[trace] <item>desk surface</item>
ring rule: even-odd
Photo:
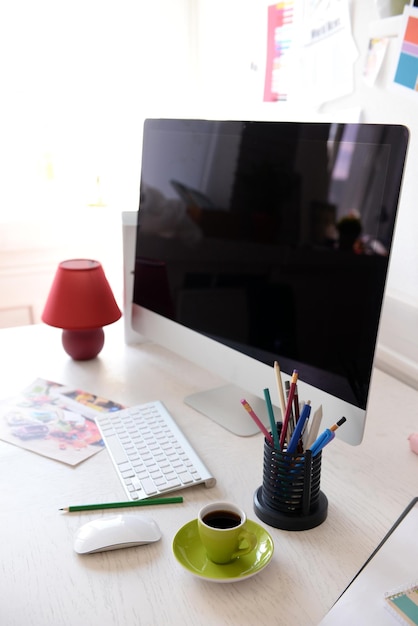
[[[106,330],[106,344],[99,358],[85,363],[71,361],[60,346],[60,331],[43,325],[0,330],[0,351],[3,363],[0,384],[0,397],[4,398],[20,391],[38,376],[70,385],[131,405],[155,399],[162,400],[219,481],[212,490],[200,486],[184,491],[184,503],[145,509],[158,523],[164,536],[158,544],[80,557],[73,550],[73,536],[80,525],[95,518],[115,514],[108,511],[65,514],[58,511],[60,507],[87,502],[106,502],[126,499],[122,488],[105,449],[75,468],[73,468],[0,441],[1,544],[0,573],[0,623],[9,626],[28,624],[38,626],[130,625],[213,624],[251,626],[257,623],[293,626],[318,624],[408,503],[417,494],[418,457],[409,450],[407,435],[418,430],[417,409],[418,392],[377,370],[374,374],[365,437],[362,445],[354,448],[336,440],[324,451],[321,487],[329,501],[328,519],[319,527],[308,531],[293,533],[267,527],[253,514],[253,494],[261,483],[263,437],[237,438],[182,403],[187,394],[220,383],[215,377],[151,343],[127,347],[123,340],[123,324],[119,322]],[[197,579],[181,568],[172,556],[171,543],[177,529],[196,516],[198,509],[208,500],[231,499],[244,508],[249,516],[268,529],[275,542],[275,553],[270,565],[255,577],[238,583],[221,585]]]

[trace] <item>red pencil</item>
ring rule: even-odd
[[[283,450],[284,445],[290,416],[297,382],[298,378],[298,371],[294,370],[292,375],[290,388],[289,393],[287,400],[286,410],[282,426],[280,441],[280,448]]]
[[[241,399],[241,403],[245,409],[263,433],[272,446],[274,447],[274,442],[272,437],[264,425],[255,413],[249,403],[245,399]]]

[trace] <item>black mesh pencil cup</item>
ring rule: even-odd
[[[302,453],[291,454],[274,449],[268,440],[264,440],[263,483],[256,491],[254,495],[254,509],[257,516],[268,525],[285,530],[306,530],[321,524],[327,518],[328,500],[320,489],[322,451],[313,457],[309,450]]]

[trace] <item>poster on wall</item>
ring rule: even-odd
[[[266,68],[264,92],[264,102],[283,102],[287,101],[291,91],[292,69],[292,55],[294,51],[295,43],[295,1],[289,0],[274,4],[268,7],[267,30],[267,47]]]
[[[305,0],[305,8],[303,21],[301,49],[300,53],[301,83],[300,95],[304,94],[308,101],[317,107],[326,102],[349,95],[354,89],[354,63],[358,56],[358,52],[352,34],[349,0]]]
[[[358,54],[352,35],[348,0],[287,0],[268,6],[267,48],[264,101],[273,102],[304,103],[305,107],[317,108],[324,102],[352,93],[354,86],[353,66]]]
[[[369,40],[368,49],[363,70],[363,80],[370,88],[375,84],[386,55],[389,43],[389,37],[374,37]]]
[[[406,7],[403,14],[403,19],[402,26],[398,40],[398,48],[397,59],[393,79],[393,88],[415,98],[418,98],[418,9]]]

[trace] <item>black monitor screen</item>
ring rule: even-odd
[[[407,128],[391,125],[175,120],[146,120],[144,128],[141,184],[133,301],[271,365],[277,359],[285,373],[296,367],[302,368],[305,381],[359,407],[365,409],[396,216],[408,136]]]

